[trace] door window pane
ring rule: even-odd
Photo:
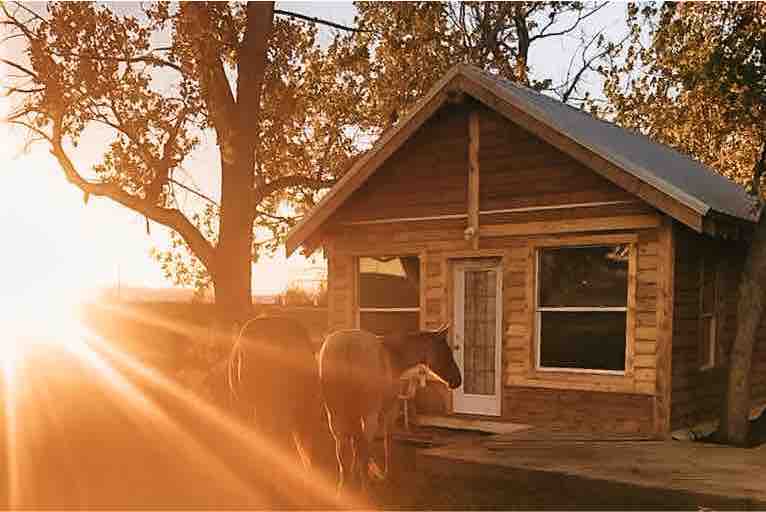
[[[464,393],[472,394],[495,395],[495,364],[496,328],[497,275],[495,270],[465,270],[464,308]]]

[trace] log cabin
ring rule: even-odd
[[[576,431],[639,433],[662,436],[717,419],[725,389],[727,356],[736,325],[736,290],[750,234],[759,213],[744,188],[681,153],[532,90],[465,64],[451,69],[404,117],[348,168],[339,181],[290,232],[286,243],[288,255],[301,246],[308,254],[321,247],[328,262],[329,329],[362,328],[382,335],[393,330],[433,329],[449,321],[451,341],[463,375],[463,386],[449,394],[445,415],[534,425]],[[753,410],[766,403],[766,327],[757,342],[752,370]]]

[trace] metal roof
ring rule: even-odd
[[[460,89],[461,80],[467,80],[590,151],[642,182],[659,191],[703,217],[712,211],[750,222],[757,221],[759,214],[754,199],[738,184],[717,173],[707,166],[665,145],[655,142],[643,135],[596,118],[591,115],[531,89],[511,82],[469,65],[459,64],[446,73],[398,124],[382,135],[369,151],[360,157],[328,193],[288,234],[286,246],[288,255],[308,239],[329,217],[382,163],[378,155],[386,152],[399,133],[414,130],[424,121],[422,114],[433,108],[433,102],[449,90]]]
[[[643,135],[609,122],[598,119],[583,111],[533,90],[510,82],[472,66],[465,66],[464,73],[468,76],[482,80],[488,80],[500,86],[500,91],[516,106],[602,157],[703,215],[712,210],[748,221],[756,221],[758,216],[754,201],[743,187],[688,156],[665,145],[655,142]]]

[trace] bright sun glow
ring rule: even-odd
[[[66,339],[72,328],[74,306],[83,298],[83,276],[89,261],[80,231],[71,227],[72,216],[67,211],[67,203],[71,203],[71,196],[59,194],[58,184],[37,167],[27,167],[35,158],[16,160],[0,155],[0,176],[3,186],[0,190],[0,225],[2,229],[2,248],[0,255],[0,358],[9,359],[26,344]]]

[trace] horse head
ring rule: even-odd
[[[438,330],[424,332],[423,335],[427,340],[425,358],[425,362],[433,372],[446,381],[450,388],[454,389],[458,387],[462,384],[462,378],[460,370],[454,358],[453,352],[449,342],[449,326],[446,324]]]

